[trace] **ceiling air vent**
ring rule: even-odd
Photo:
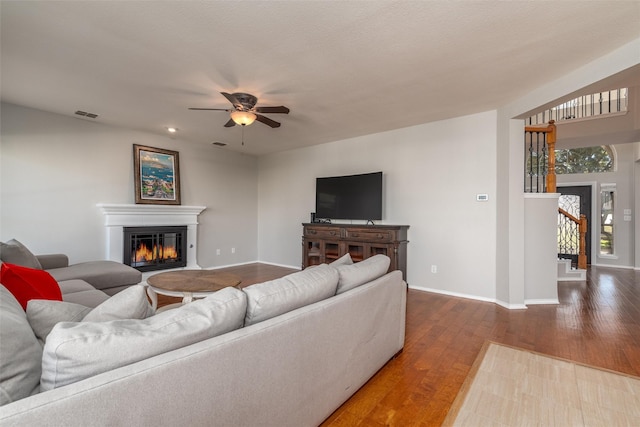
[[[79,110],[75,112],[75,114],[80,116],[89,118],[94,119],[98,117],[98,115],[93,113],[86,112],[84,111]]]
[[[212,144],[217,146],[222,147],[226,146],[228,144],[221,142],[213,142]]]

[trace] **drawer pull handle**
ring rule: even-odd
[[[316,230],[308,230],[308,233],[311,234],[315,234],[317,233]]]
[[[333,236],[336,234],[335,231],[331,231],[330,234]]]
[[[352,236],[354,237],[358,237],[360,236],[356,233],[352,233]]]
[[[379,239],[383,239],[385,237],[381,234],[377,234],[379,235],[377,236]]]

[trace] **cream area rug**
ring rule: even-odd
[[[487,342],[476,360],[443,425],[452,426],[640,426],[640,378],[586,366],[524,350]]]

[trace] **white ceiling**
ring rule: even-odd
[[[98,114],[97,122],[162,134],[168,125],[180,128],[178,138],[209,144],[218,141],[229,144],[224,148],[258,155],[369,134],[498,108],[640,36],[640,2],[636,1],[153,1],[2,1],[0,5],[1,27],[1,95],[3,101],[72,116],[77,109]],[[267,115],[283,124],[277,130],[257,122],[244,130],[245,147],[241,147],[241,127],[223,128],[229,118],[226,112],[188,111],[188,107],[226,108],[230,105],[219,92],[250,92],[259,98],[258,105],[284,105],[292,109],[289,115]]]

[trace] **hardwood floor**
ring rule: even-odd
[[[406,342],[404,350],[324,422],[322,426],[440,426],[484,342],[489,340],[625,373],[640,376],[640,271],[593,267],[588,270],[586,282],[559,282],[559,305],[531,306],[525,310],[509,310],[494,304],[412,290],[408,294]]]
[[[404,350],[386,365],[366,384],[325,421],[321,426],[440,426],[484,343],[489,340],[624,373],[640,376],[640,271],[592,267],[588,270],[586,282],[562,282],[558,283],[560,305],[534,305],[525,310],[509,310],[495,304],[413,290],[409,290],[407,306],[407,324]],[[261,264],[251,264],[224,269],[243,277],[243,286],[280,277],[296,270]]]

